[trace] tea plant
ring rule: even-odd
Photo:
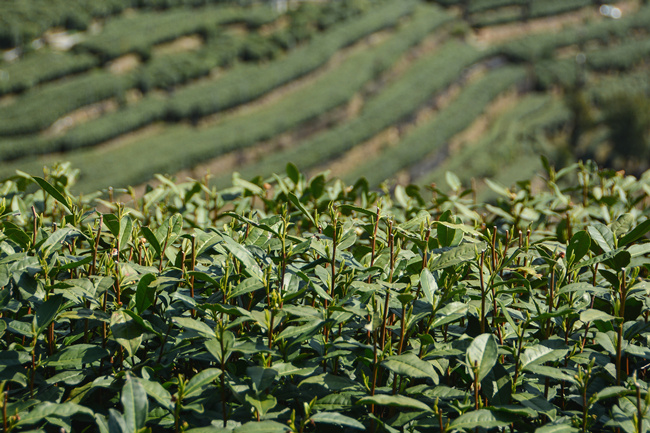
[[[77,197],[69,193],[78,173],[65,165],[47,170],[44,178],[20,174],[2,184],[0,259],[0,382],[3,431],[198,432],[423,431],[646,431],[650,425],[647,373],[649,243],[645,242],[650,226],[646,209],[650,185],[647,174],[639,179],[581,163],[558,171],[547,165],[544,177],[509,188],[488,181],[498,200],[492,204],[477,204],[455,175],[448,173],[449,191],[398,186],[392,195],[371,191],[363,178],[351,187],[321,174],[308,180],[290,163],[285,176],[247,181],[235,176],[231,188],[218,191],[205,180],[176,184],[163,177],[141,197],[129,197],[131,190]]]

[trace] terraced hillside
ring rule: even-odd
[[[650,55],[650,7],[641,1],[629,0],[606,6],[592,0],[363,0],[303,2],[284,11],[267,2],[188,0],[130,0],[72,1],[10,0],[0,4],[0,44],[5,50],[0,67],[0,177],[10,177],[18,170],[38,175],[43,167],[64,159],[81,169],[80,192],[142,184],[162,172],[179,178],[209,176],[214,185],[228,184],[235,172],[260,184],[274,172],[283,171],[289,161],[312,174],[326,169],[350,181],[363,176],[371,187],[389,179],[422,185],[490,176],[507,185],[539,169],[541,152],[557,165],[582,157],[638,173],[648,167],[650,119],[648,59]]]

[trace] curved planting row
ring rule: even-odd
[[[560,129],[571,119],[571,113],[562,102],[544,94],[533,94],[525,96],[513,107],[489,122],[489,128],[479,140],[463,144],[459,150],[433,166],[428,166],[424,173],[415,173],[415,184],[424,185],[434,183],[439,185],[444,183],[447,171],[455,173],[461,182],[466,183],[472,178],[495,177],[507,166],[506,161],[512,161],[522,154],[552,154],[553,149],[544,147],[542,138],[545,133]],[[528,170],[528,166],[522,166],[522,170]]]
[[[289,160],[303,170],[319,164],[323,164],[349,150],[395,124],[405,120],[416,114],[418,110],[440,92],[462,77],[463,70],[491,53],[481,52],[461,42],[452,40],[429,55],[418,60],[396,81],[387,85],[376,95],[366,101],[359,116],[304,141],[296,146],[267,155],[258,163],[250,164],[237,170],[245,178],[261,175],[266,176],[281,169]],[[229,175],[223,175],[218,179],[220,184],[227,183]]]
[[[448,16],[436,8],[423,5],[410,24],[402,27],[389,38],[376,46],[352,55],[336,68],[322,75],[303,89],[290,93],[280,100],[249,115],[227,118],[215,126],[197,129],[186,126],[170,126],[161,134],[113,148],[82,151],[70,154],[70,160],[85,165],[89,177],[84,184],[87,188],[92,189],[111,180],[117,185],[122,186],[147,180],[153,173],[161,171],[176,171],[236,149],[253,146],[259,142],[291,129],[351,100],[356,93],[390,67],[411,47],[420,41],[433,30],[449,20]],[[29,169],[39,165],[32,158],[5,165],[4,174],[9,175],[14,168]],[[180,147],[177,143],[191,143],[191,147]],[[456,44],[455,53],[462,49],[462,44]],[[152,100],[151,106],[154,111],[157,103]],[[449,49],[449,58],[453,57],[453,51]],[[157,149],[151,154],[150,149]]]
[[[42,83],[89,70],[98,65],[98,60],[92,55],[85,53],[78,53],[60,52],[44,49],[28,54],[16,62],[5,64],[0,64],[0,95],[23,92]]]
[[[525,79],[525,69],[518,67],[505,67],[491,71],[483,77],[465,86],[457,98],[434,116],[432,120],[416,128],[400,140],[399,147],[390,147],[376,155],[370,156],[363,163],[344,177],[348,179],[364,176],[371,186],[375,186],[387,179],[392,177],[400,171],[419,162],[429,154],[441,151],[451,138],[465,129],[480,115],[493,99],[503,92]]]
[[[255,28],[273,21],[279,16],[270,6],[262,6],[251,8],[212,6],[199,9],[175,9],[164,13],[154,12],[142,12],[113,19],[107,22],[99,34],[89,36],[74,48],[78,50],[87,51],[97,55],[103,61],[107,61],[131,52],[139,53],[144,59],[150,57],[150,50],[154,45],[173,40],[182,36],[194,34],[201,34],[206,35],[210,32],[217,32],[220,26],[236,23],[241,23]]]
[[[70,30],[86,30],[94,19],[110,17],[119,14],[128,8],[159,9],[165,9],[177,7],[194,7],[212,3],[228,3],[232,0],[103,0],[97,1],[75,0],[7,0],[0,3],[0,48],[22,47],[27,45],[40,36],[46,31],[55,27],[63,27]]]
[[[238,58],[247,61],[264,60],[278,55],[280,51],[290,49],[312,37],[318,31],[323,31],[335,24],[343,22],[362,12],[365,6],[359,1],[329,3],[322,5],[305,5],[298,9],[287,13],[289,24],[275,31],[265,38],[254,32],[244,35],[234,36],[215,29],[203,33],[203,46],[198,50],[175,53],[171,55],[152,55],[153,43],[171,39],[184,32],[178,26],[191,26],[194,21],[186,16],[193,16],[201,10],[186,10],[151,13],[142,12],[128,17],[111,20],[101,35],[93,36],[79,47],[88,46],[91,51],[98,50],[102,58],[117,57],[132,51],[139,52],[146,61],[139,70],[135,85],[143,92],[156,88],[169,89],[192,79],[209,74],[215,67],[229,65]],[[0,65],[0,94],[25,91],[38,84],[90,69],[100,64],[100,59],[78,47],[71,52],[55,52],[45,49],[28,52],[17,61]],[[233,11],[241,11],[249,25],[268,19],[270,10],[257,8],[259,18],[248,17],[249,9],[210,8],[211,11],[228,10],[232,19]],[[150,36],[151,28],[156,28],[156,33]],[[228,17],[217,17],[223,21]],[[183,17],[184,21],[175,22]],[[148,40],[143,40],[143,34]]]
[[[264,186],[237,180],[231,188],[219,192],[199,182],[153,187],[143,198],[128,204],[105,202],[106,214],[95,211],[97,200],[70,195],[76,172],[54,166],[46,178],[25,177],[0,184],[0,189],[12,199],[0,208],[0,382],[3,429],[8,432],[53,431],[231,433],[299,433],[310,431],[532,432],[645,431],[650,424],[649,379],[647,373],[650,305],[648,221],[649,180],[597,169],[589,162],[557,171],[549,166],[538,189],[491,186],[500,195],[496,206],[466,199],[475,192],[452,180],[452,191],[421,192],[417,187],[397,188],[395,198],[319,176],[308,180],[290,164],[285,175]]]
[[[557,49],[569,46],[582,46],[589,43],[598,42],[604,45],[617,40],[623,40],[640,31],[646,31],[650,26],[650,7],[643,7],[634,13],[617,20],[607,19],[585,23],[577,28],[571,28],[556,32],[549,32],[525,37],[500,45],[500,52],[515,61],[534,61],[547,58],[552,58]]]
[[[35,138],[34,153],[48,152],[52,149],[67,149],[96,144],[131,130],[122,128],[126,117],[139,116],[138,125],[143,125],[167,118],[178,120],[203,116],[244,103],[263,95],[277,87],[312,71],[326,63],[338,50],[378,30],[395,25],[401,17],[412,12],[417,0],[410,0],[402,2],[391,2],[374,9],[352,23],[344,23],[313,39],[310,43],[293,50],[285,57],[262,67],[240,65],[213,82],[192,84],[178,89],[165,105],[154,113],[146,106],[139,110],[137,104],[124,113],[119,111],[102,120],[100,125],[109,125],[108,129],[97,129],[93,122],[75,128],[70,143],[65,136],[54,140]],[[77,77],[65,82],[45,85],[25,94],[9,106],[0,107],[0,135],[24,134],[44,129],[66,113],[88,104],[112,97],[123,97],[125,91],[137,85],[140,78],[137,70],[132,73],[117,75],[104,71]],[[17,152],[29,150],[21,149]]]

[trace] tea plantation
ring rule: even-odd
[[[359,0],[312,2],[261,2],[246,0],[4,0],[0,5],[0,378],[1,432],[201,433],[418,432],[650,432],[650,284],[650,170],[649,6],[646,1],[624,0],[605,5],[591,0]]]
[[[257,185],[238,178],[224,190],[196,181],[177,184],[166,181],[125,205],[108,197],[71,195],[79,172],[63,165],[48,169],[46,178],[23,176],[2,184],[0,252],[0,399],[3,432],[350,432],[586,432],[597,431],[646,432],[650,424],[650,395],[648,391],[650,263],[649,177],[638,178],[580,163],[556,171],[545,162],[541,182],[522,181],[513,189],[489,180],[489,187],[500,198],[491,204],[476,202],[476,192],[448,171],[446,188],[397,187],[392,197],[372,191],[364,179],[350,186],[321,174],[308,179],[292,164],[272,184]]]
[[[463,178],[497,176],[507,185],[540,169],[537,155],[542,152],[560,166],[585,158],[639,175],[646,169],[649,122],[647,96],[650,10],[644,2],[629,0],[606,5],[588,0],[438,0],[360,0],[302,3],[283,10],[275,3],[223,0],[103,0],[90,3],[30,0],[9,0],[0,5],[0,45],[6,49],[0,65],[0,177],[7,178],[17,170],[40,175],[43,167],[64,159],[82,170],[75,190],[84,193],[145,183],[157,173],[197,178],[210,174],[213,184],[227,186],[236,171],[245,179],[281,172],[288,161],[310,174],[329,167],[349,182],[364,175],[373,187],[391,178],[423,185],[440,181],[450,167]],[[475,159],[478,149],[490,149]]]

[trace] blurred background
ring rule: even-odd
[[[481,185],[486,176],[505,185],[530,177],[547,161],[560,167],[589,158],[606,167],[640,176],[648,167],[650,138],[650,4],[641,0],[622,0],[609,4],[594,0],[274,0],[2,0],[0,12],[0,178],[22,174],[43,175],[43,167],[66,161],[81,171],[74,190],[85,193],[130,185],[139,188],[160,173],[178,181],[201,178],[215,185],[229,185],[234,173],[261,185],[273,173],[284,172],[288,162],[311,175],[325,171],[352,183],[363,176],[371,187],[413,184],[423,186],[443,182]]]

